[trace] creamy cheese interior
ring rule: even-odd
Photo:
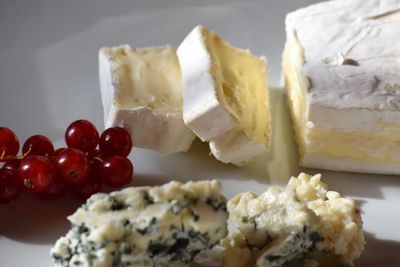
[[[348,130],[314,129],[307,134],[309,145],[308,153],[326,155],[337,158],[343,157],[370,162],[384,163],[390,165],[396,165],[400,164],[400,158],[399,154],[400,148],[400,125],[392,125],[383,123],[376,129],[370,129],[362,131]]]
[[[116,93],[114,100],[115,106],[119,108],[128,108],[144,106],[160,112],[178,112],[182,110],[182,84],[180,67],[176,54],[176,48],[170,46],[155,48],[132,48],[126,45],[124,46],[109,48],[103,48],[102,52],[110,58],[112,63],[113,82],[116,88],[121,88]]]
[[[230,113],[243,129],[248,136],[256,141],[267,145],[269,141],[270,127],[269,100],[266,75],[266,64],[265,60],[254,56],[247,50],[235,48],[230,45],[214,32],[206,31],[208,30],[201,26],[202,35],[205,39],[205,43],[210,54],[213,64],[211,68],[217,90],[217,98]]]

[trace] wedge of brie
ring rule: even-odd
[[[400,40],[400,1],[352,0],[354,1],[339,0],[325,2],[301,9],[289,14],[286,19],[287,40],[283,57],[283,65],[286,88],[301,158],[301,165],[307,167],[370,173],[400,174],[400,46],[396,45]]]
[[[182,117],[182,84],[180,67],[176,55],[176,48],[168,46],[157,48],[150,48],[134,49],[126,45],[121,47],[102,48],[99,53],[99,65],[101,93],[104,110],[105,128],[117,125],[122,126],[131,132],[135,146],[148,149],[154,150],[162,154],[169,154],[188,150],[195,136],[192,132],[184,123]]]
[[[183,99],[184,103],[183,116],[185,122],[196,134],[203,141],[209,141],[212,154],[218,159],[226,163],[232,163],[238,165],[244,164],[263,152],[268,148],[270,140],[270,128],[269,99],[267,82],[266,63],[265,59],[253,56],[250,51],[234,48],[214,32],[210,32],[204,26],[197,26],[185,39],[178,48],[177,53],[182,70],[183,86]]]

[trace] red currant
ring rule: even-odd
[[[103,179],[104,184],[110,187],[114,188],[118,188],[123,186],[131,182],[133,174],[133,166],[129,159],[119,156],[114,155],[105,157],[99,169],[99,173]]]
[[[128,156],[131,151],[132,147],[132,140],[130,135],[128,131],[121,127],[113,127],[105,130],[102,134],[100,138],[99,145],[100,150],[103,155],[118,155],[124,157]]]
[[[9,160],[5,162],[2,168],[4,169],[8,169],[13,171],[17,171],[19,166],[21,162],[21,160],[17,159],[11,159],[13,160]]]
[[[50,156],[54,154],[54,147],[50,139],[45,136],[41,135],[34,135],[30,137],[29,137],[25,142],[22,149],[22,153],[25,155],[33,155]]]
[[[71,194],[80,199],[84,200],[88,198],[92,195],[96,193],[100,192],[102,185],[101,180],[99,177],[92,173],[90,173],[87,179],[84,183],[77,185],[72,185],[70,189],[71,189]]]
[[[66,131],[65,135],[65,139],[66,143],[69,148],[74,148],[82,151],[86,153],[93,153],[97,147],[99,139],[99,135],[97,130],[95,126],[90,122],[86,120],[77,120],[69,125]]]
[[[61,153],[67,149],[66,147],[63,147],[59,148],[55,150],[53,155],[55,156],[53,157],[58,157]]]
[[[60,179],[56,178],[50,186],[47,191],[46,191],[39,193],[39,196],[44,199],[49,200],[53,200],[61,198],[65,193],[65,186],[63,182]]]
[[[56,161],[57,170],[61,176],[61,178],[65,183],[72,184],[78,184],[84,182],[88,175],[89,169],[89,163],[84,153],[83,152],[73,148],[68,148],[61,152],[57,158]]]
[[[20,181],[19,181],[15,171],[7,169],[0,169],[0,203],[2,204],[6,204],[16,199],[19,195],[21,191],[21,185]]]
[[[44,192],[48,190],[53,182],[55,177],[55,170],[53,165],[51,161],[45,157],[36,155],[35,156],[31,156],[25,159],[23,159],[18,169],[19,178],[22,180],[24,185],[29,189],[35,192]]]
[[[17,137],[13,131],[5,127],[0,127],[0,157],[3,156],[16,156],[19,150],[19,142]]]
[[[96,157],[100,157],[100,153],[99,149],[96,148],[94,151],[89,152],[86,154],[89,159],[92,158]]]

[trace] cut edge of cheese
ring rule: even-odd
[[[184,90],[184,121],[196,134],[203,141],[209,141],[211,151],[216,158],[226,163],[231,163],[241,166],[268,149],[270,142],[271,131],[270,126],[271,121],[269,107],[269,97],[267,79],[266,60],[252,55],[249,50],[234,48],[214,32],[209,31],[203,26],[196,26],[178,48],[177,53],[181,65]],[[227,142],[237,139],[241,141],[232,149],[226,147]]]
[[[135,147],[153,150],[163,155],[187,151],[195,138],[193,132],[184,124],[182,116],[182,89],[180,68],[176,55],[176,48],[171,46],[148,48],[132,48],[127,45],[117,47],[103,48],[99,50],[99,70],[101,94],[104,111],[104,119],[105,127],[120,126],[126,128],[131,134]]]
[[[283,74],[286,91],[287,100],[290,113],[292,118],[293,128],[300,155],[300,159],[302,159],[305,153],[306,124],[307,120],[306,116],[308,104],[308,100],[306,96],[307,90],[310,86],[310,81],[300,73],[301,67],[304,62],[304,52],[296,36],[296,32],[291,26],[289,21],[290,17],[290,13],[286,18],[286,38],[287,38],[284,49],[282,62],[283,68]]]
[[[371,2],[371,5],[363,5],[362,1],[342,2],[349,6],[339,8],[340,1],[313,5],[288,14],[286,18],[286,43],[283,55],[283,72],[289,109],[291,114],[295,136],[300,156],[300,165],[305,167],[366,173],[400,174],[400,158],[396,152],[400,147],[398,136],[400,131],[399,100],[396,92],[400,85],[398,78],[390,68],[391,60],[386,60],[388,52],[394,59],[398,53],[390,47],[382,47],[382,53],[374,40],[375,36],[382,38],[398,31],[399,1],[387,2],[381,6]],[[331,35],[336,33],[335,27],[329,27],[329,31],[315,35],[320,26],[312,27],[312,16],[330,8],[336,9],[326,17],[317,17],[323,25],[336,20],[341,21],[341,30],[347,25],[350,29],[333,38]],[[351,34],[364,35],[363,40],[351,42]],[[346,16],[349,7],[357,11]],[[321,49],[321,43],[327,42],[327,49]],[[339,46],[346,40],[339,37],[344,37],[348,39],[345,46]],[[357,47],[355,47],[365,39],[369,40]],[[368,51],[379,55],[374,58]]]

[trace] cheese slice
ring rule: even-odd
[[[311,176],[303,173],[296,177],[292,177],[284,190],[272,187],[260,195],[248,192],[241,193],[228,201],[229,220],[232,225],[229,235],[221,243],[226,249],[222,258],[224,267],[236,267],[257,266],[261,267],[282,266],[286,263],[299,257],[306,258],[314,257],[317,253],[329,254],[335,256],[339,266],[353,266],[353,261],[358,258],[364,249],[365,240],[363,235],[360,211],[353,200],[342,197],[338,192],[328,191],[327,185],[322,182],[320,175]]]
[[[210,32],[204,26],[197,26],[185,39],[178,48],[177,53],[182,72],[183,84],[183,99],[184,103],[183,116],[185,122],[202,141],[208,141],[213,155],[221,161],[238,165],[243,165],[269,148],[270,141],[271,121],[269,110],[269,98],[267,82],[266,63],[265,59],[254,56],[247,50],[234,48],[214,32]]]
[[[226,209],[226,199],[220,192],[220,184],[214,180],[211,181],[188,182],[184,184],[174,181],[158,187],[141,187],[129,188],[109,194],[98,194],[94,195],[72,215],[68,218],[72,225],[71,230],[57,241],[51,253],[57,267],[96,267],[127,266],[136,267],[159,266],[178,266],[182,267],[191,266],[197,255],[217,245],[227,232],[226,222],[228,215]]]
[[[182,84],[180,68],[176,55],[176,49],[170,46],[155,48],[131,48],[127,45],[118,47],[102,48],[99,53],[99,65],[101,93],[104,110],[104,119],[106,128],[117,125],[122,126],[130,131],[136,147],[154,150],[162,154],[169,154],[188,150],[195,136],[192,132],[184,123],[182,117]]]
[[[52,249],[51,254],[57,267],[156,266],[192,266],[196,264],[203,266],[246,267],[250,266],[269,267],[274,266],[278,267],[296,258],[305,258],[307,262],[320,262],[319,254],[333,256],[342,264],[349,267],[359,257],[364,248],[365,241],[363,235],[360,212],[354,201],[328,189],[319,175],[311,176],[303,173],[296,177],[292,177],[284,190],[272,186],[260,196],[250,192],[240,193],[228,201],[220,192],[220,184],[214,180],[183,183],[172,181],[164,185],[152,187],[133,187],[108,194],[102,193],[91,196],[74,214],[67,218],[71,223],[71,230],[58,240]]]
[[[283,56],[283,69],[288,98],[301,159],[300,164],[305,167],[371,173],[400,174],[400,46],[394,45],[400,41],[400,1],[352,0],[354,1],[339,0],[325,2],[304,8],[287,15],[286,22],[287,40]]]

